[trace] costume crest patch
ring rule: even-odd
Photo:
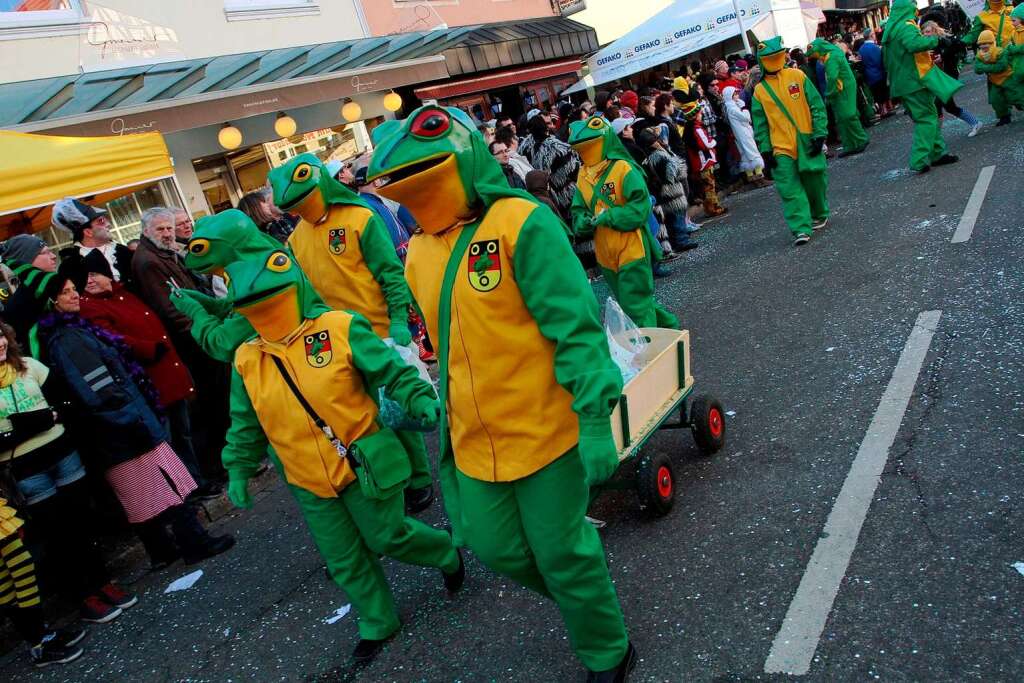
[[[467,262],[469,282],[474,289],[481,292],[487,292],[493,290],[501,280],[501,265],[498,240],[486,240],[470,243],[469,254]]]
[[[306,358],[309,365],[316,368],[324,367],[329,364],[332,358],[332,350],[331,341],[327,330],[320,331],[305,335],[304,339]]]
[[[799,99],[800,95],[800,88],[799,84],[795,83],[791,83],[788,87],[789,94],[792,99]]]
[[[601,193],[605,195],[610,199],[615,200],[616,187],[614,182],[607,182],[602,185],[601,189]]]
[[[340,255],[345,252],[347,242],[346,233],[346,229],[342,228],[330,229],[328,235],[328,244],[330,252],[335,255]]]

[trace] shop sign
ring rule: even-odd
[[[180,48],[176,32],[172,29],[89,1],[80,26],[80,66],[85,73],[184,59],[184,54]]]
[[[565,17],[586,9],[586,0],[552,0],[552,4],[553,10],[561,16]]]

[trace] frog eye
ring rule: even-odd
[[[201,238],[197,238],[189,241],[187,249],[189,253],[196,256],[202,256],[209,252],[211,246],[209,240]]]
[[[309,179],[312,175],[312,168],[310,164],[306,163],[299,164],[293,172],[292,181],[300,183]]]
[[[449,130],[451,123],[451,117],[445,112],[438,109],[429,109],[420,113],[413,121],[410,130],[412,134],[420,137],[435,138],[440,136]]]
[[[601,117],[595,116],[588,122],[588,127],[595,130],[602,128],[604,125],[604,119]]]
[[[290,268],[291,262],[290,258],[283,252],[274,252],[268,259],[265,267],[274,272],[281,273],[286,271]]]

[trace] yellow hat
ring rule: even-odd
[[[987,29],[982,31],[979,35],[976,43],[980,45],[985,44],[995,44],[995,36],[993,31]]]
[[[683,76],[677,76],[673,81],[673,89],[680,90],[688,94],[690,89],[690,84],[687,78]]]

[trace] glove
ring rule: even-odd
[[[230,501],[238,508],[248,509],[252,507],[252,500],[248,490],[248,478],[242,478],[238,479],[229,479],[227,494]]]
[[[437,427],[440,417],[441,407],[438,399],[430,397],[418,397],[410,407],[410,416],[421,424],[423,427],[431,430]]]
[[[615,473],[619,463],[618,455],[614,442],[611,429],[611,423],[608,417],[600,418],[580,416],[579,421],[580,434],[578,448],[583,464],[587,485],[593,486],[603,483]]]
[[[408,346],[412,341],[412,336],[405,321],[391,321],[389,328],[389,335],[394,341],[397,346]]]
[[[822,152],[825,141],[825,137],[819,137],[813,138],[810,142],[810,149],[808,153],[811,158],[819,156]]]
[[[192,290],[177,289],[173,290],[169,298],[173,306],[183,314],[187,316],[190,320],[194,320],[196,317],[206,313],[204,306],[197,300],[193,298],[193,294],[197,294],[201,296],[206,296]]]
[[[777,161],[773,152],[769,151],[770,152],[763,152],[761,153],[766,169],[772,170],[778,167]]]

